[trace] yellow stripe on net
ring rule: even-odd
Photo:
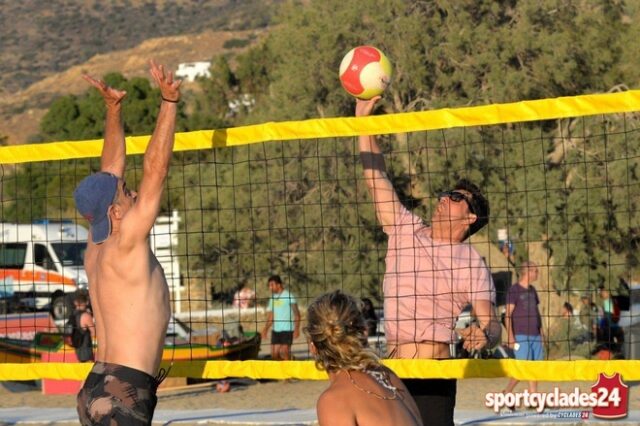
[[[588,95],[460,108],[448,108],[431,111],[391,114],[379,116],[318,119],[300,121],[272,122],[235,128],[177,133],[174,151],[184,151],[243,145],[271,141],[281,141],[337,137],[350,137],[365,134],[388,134],[473,126],[490,125],[586,116],[591,115],[640,111],[640,90],[609,94]],[[84,141],[70,141],[0,147],[0,163],[6,164],[97,157],[101,156],[102,140]],[[128,154],[142,154],[146,149],[150,136],[126,137]]]
[[[610,361],[590,360],[556,361],[519,361],[510,359],[498,360],[479,360],[475,359],[455,360],[424,360],[384,360],[384,364],[390,367],[402,378],[455,378],[455,379],[512,377],[519,380],[554,381],[595,381],[599,373],[611,374],[619,372],[625,381],[640,381],[640,360],[614,360]],[[219,379],[229,377],[246,377],[256,379],[281,379],[294,378],[304,380],[327,380],[326,372],[317,370],[313,361],[270,361],[250,360],[248,361],[180,361],[173,364],[169,373],[171,377],[187,377],[207,379]],[[0,364],[0,381],[11,380],[61,379],[84,380],[92,367],[90,363],[33,363],[29,364]],[[170,363],[163,363],[162,367],[168,368]]]

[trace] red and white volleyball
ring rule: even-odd
[[[382,93],[389,84],[392,73],[392,69],[391,64],[386,56],[378,49],[372,46],[358,46],[347,53],[340,64],[339,75],[342,86],[347,92],[356,97],[362,99],[370,99]]]

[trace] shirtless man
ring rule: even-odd
[[[472,246],[463,242],[488,222],[489,205],[477,187],[469,181],[462,180],[451,190],[439,194],[437,207],[432,215],[430,225],[425,225],[421,219],[408,211],[401,203],[386,173],[384,158],[374,136],[359,136],[359,148],[366,182],[372,195],[377,217],[388,237],[386,268],[383,285],[384,297],[385,333],[390,357],[406,359],[445,359],[450,357],[449,345],[454,341],[456,318],[469,303],[480,326],[473,325],[457,332],[464,340],[464,347],[471,351],[494,345],[500,340],[501,328],[494,310],[495,291],[491,275],[482,258]],[[405,379],[405,384],[418,405],[424,424],[452,426],[456,394],[456,381],[445,379]],[[356,116],[369,116],[380,96],[369,100],[356,100]]]
[[[121,117],[121,105],[126,93],[109,87],[103,82],[88,76],[83,77],[102,94],[106,107],[105,139],[101,159],[101,171],[86,178],[79,184],[74,193],[77,208],[90,224],[90,235],[85,256],[85,264],[95,316],[98,347],[95,364],[78,395],[78,413],[81,424],[107,424],[146,425],[151,423],[157,399],[156,390],[162,378],[158,373],[170,312],[168,289],[163,270],[150,248],[148,237],[159,211],[162,193],[173,149],[176,112],[180,94],[180,80],[174,80],[172,72],[165,73],[163,66],[150,61],[150,74],[160,88],[162,99],[155,129],[145,153],[143,164],[143,176],[138,193],[129,189],[124,180],[126,148]]]

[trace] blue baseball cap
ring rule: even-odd
[[[108,209],[113,202],[116,194],[118,179],[115,175],[105,172],[99,172],[89,176],[82,180],[73,193],[77,209],[84,218],[88,220],[91,230],[92,241],[96,244],[102,243],[109,237],[111,230],[111,225],[108,213]]]

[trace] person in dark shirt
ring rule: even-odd
[[[377,333],[377,329],[379,320],[372,302],[369,298],[362,298],[362,313],[366,323],[367,331],[367,336],[375,336]]]
[[[75,293],[74,304],[75,309],[73,314],[72,344],[79,362],[86,362],[94,360],[93,347],[93,336],[95,332],[94,318],[89,307],[89,299],[86,291],[79,291]]]
[[[544,356],[543,342],[544,336],[539,308],[539,300],[536,290],[532,285],[538,278],[538,266],[534,262],[528,261],[522,264],[519,270],[519,282],[510,287],[507,298],[505,321],[508,336],[507,345],[514,350],[515,358],[522,360],[542,360]],[[511,393],[519,381],[511,378],[503,393]],[[529,392],[537,392],[537,382],[529,381]]]
[[[591,297],[589,293],[586,292],[581,295],[581,303],[579,313],[580,322],[584,330],[584,333],[588,340],[592,340],[596,337],[597,333],[598,311],[597,306],[591,302]]]

